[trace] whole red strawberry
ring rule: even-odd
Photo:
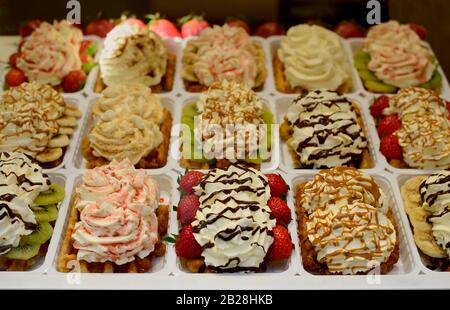
[[[188,171],[181,179],[179,185],[183,192],[189,194],[193,193],[193,187],[194,187],[200,183],[204,175],[202,172],[198,171]]]
[[[11,68],[8,72],[5,77],[5,81],[8,86],[10,87],[14,87],[18,86],[27,81],[27,79],[23,71],[22,71],[18,69]]]
[[[149,29],[153,31],[163,38],[181,38],[181,35],[174,23],[167,19],[161,18],[160,13],[155,13],[157,14],[152,14],[145,16],[150,19],[149,24],[148,22]]]
[[[178,20],[180,25],[181,23],[181,33],[183,38],[186,38],[192,36],[198,36],[202,30],[203,30],[209,27],[209,23],[208,22],[204,20],[202,16],[194,15],[188,15]]]
[[[280,260],[287,259],[290,257],[293,247],[292,241],[290,235],[288,231],[285,227],[280,225],[276,225],[272,230],[274,239],[272,244],[267,254],[267,258],[270,260]]]
[[[182,225],[189,225],[195,218],[196,213],[199,208],[200,204],[199,199],[196,195],[192,194],[190,195],[184,196],[180,201],[177,208],[177,216]]]
[[[373,117],[378,119],[383,117],[383,110],[388,107],[389,107],[389,97],[385,95],[378,97],[374,102],[370,108],[371,114]]]
[[[64,79],[62,84],[64,92],[68,92],[68,93],[80,91],[84,86],[86,82],[86,73],[82,70],[74,70],[76,71],[71,71]]]
[[[249,35],[250,33],[250,29],[247,23],[241,19],[235,18],[234,18],[227,20],[225,23],[231,27],[238,27],[243,28]]]
[[[402,159],[403,157],[403,153],[402,148],[399,143],[398,137],[393,134],[392,134],[385,136],[381,141],[380,146],[380,150],[383,155],[388,159]]]
[[[342,21],[334,28],[334,32],[335,32],[339,35],[344,38],[356,38],[365,37],[365,34],[358,25],[352,22],[346,21]]]
[[[17,59],[21,57],[21,53],[20,52],[16,52],[16,53],[10,55],[9,59],[9,63],[12,68],[16,68],[17,64]]]
[[[276,35],[283,35],[284,33],[282,26],[275,22],[271,21],[263,23],[259,26],[258,27],[254,33],[255,36],[260,36],[265,38]]]
[[[37,19],[33,19],[26,22],[26,24],[25,24],[19,28],[19,32],[20,36],[24,38],[27,37],[39,27],[41,23],[41,21]]]
[[[284,180],[279,174],[275,174],[271,173],[272,174],[266,174],[270,188],[272,197],[286,197],[287,195],[288,187]]]
[[[415,31],[420,38],[422,40],[426,40],[427,36],[427,31],[425,27],[416,23],[410,23],[409,26],[413,31]]]
[[[85,34],[88,35],[96,35],[100,37],[105,38],[108,33],[114,28],[114,26],[109,20],[103,19],[97,19],[88,24],[88,25],[85,30]]]
[[[392,114],[383,118],[378,125],[377,130],[378,134],[380,138],[384,138],[383,137],[393,133],[401,128],[401,122],[398,117],[397,114]]]
[[[271,197],[268,202],[267,204],[275,218],[276,218],[277,224],[287,226],[291,220],[291,211],[285,201],[278,197]]]
[[[181,257],[190,258],[197,258],[201,256],[203,249],[194,238],[192,226],[191,225],[183,227],[175,244],[175,249],[177,256]]]

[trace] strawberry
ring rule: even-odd
[[[266,174],[270,188],[272,197],[286,197],[288,189],[287,185],[281,176],[277,174]]]
[[[152,14],[145,16],[150,19],[149,24],[148,22],[149,28],[149,29],[153,31],[163,38],[181,38],[181,35],[174,23],[167,19],[161,18],[160,13],[155,13],[157,14]]]
[[[352,22],[345,21],[341,21],[334,29],[334,33],[335,32],[339,35],[344,38],[358,38],[365,37],[364,33],[358,25]]]
[[[374,102],[370,108],[371,114],[374,118],[378,119],[383,117],[383,110],[389,106],[389,97],[385,95],[378,97]]]
[[[74,70],[76,71],[71,71],[64,79],[62,84],[64,92],[76,92],[82,89],[84,86],[86,82],[86,75],[84,71],[80,70]]]
[[[18,68],[16,67],[17,65],[17,59],[21,57],[21,53],[20,52],[16,52],[16,53],[10,55],[9,59],[9,63],[12,68]]]
[[[136,18],[128,18],[121,22],[131,25],[136,25],[141,29],[145,28],[146,26],[144,22]]]
[[[186,38],[192,36],[198,36],[202,30],[209,27],[209,23],[208,22],[204,20],[202,16],[192,15],[188,15],[183,17],[178,21],[181,26],[181,33],[183,38]]]
[[[181,257],[190,258],[197,258],[201,256],[203,249],[194,238],[192,226],[191,225],[183,227],[175,244],[175,249],[177,256]]]
[[[254,33],[255,36],[260,36],[265,38],[276,35],[283,35],[284,33],[282,26],[275,22],[271,21],[263,23],[259,26],[258,27]]]
[[[227,20],[225,23],[231,27],[238,27],[243,28],[249,35],[250,33],[250,29],[247,23],[241,19],[235,18],[234,18]]]
[[[290,257],[293,247],[292,241],[290,235],[288,231],[285,227],[280,225],[276,225],[272,230],[274,239],[272,244],[267,254],[267,258],[270,260],[280,260],[287,259]]]
[[[198,171],[188,171],[181,179],[179,185],[183,192],[189,194],[193,193],[193,187],[194,187],[200,183],[204,175],[202,172]]]
[[[448,112],[450,113],[450,101],[445,101]]]
[[[288,206],[285,201],[278,197],[271,197],[267,203],[278,224],[287,226],[291,220],[291,212]]]
[[[88,25],[85,30],[85,34],[88,35],[95,35],[100,37],[105,38],[108,33],[114,28],[114,26],[109,20],[103,19],[97,19],[88,24]]]
[[[80,54],[85,54],[88,56],[93,56],[95,55],[97,51],[97,47],[95,43],[93,41],[89,40],[85,40],[81,42],[80,49]]]
[[[398,117],[397,114],[394,114],[384,117],[378,125],[377,130],[379,137],[382,138],[385,136],[393,133],[401,128],[401,122]]]
[[[422,40],[426,40],[427,36],[427,31],[425,27],[416,23],[410,23],[409,26],[413,31],[415,31],[420,38]]]
[[[23,25],[19,28],[19,32],[20,36],[24,38],[27,37],[39,27],[41,23],[41,21],[37,19],[33,19],[26,22],[27,23]]]
[[[182,225],[189,225],[195,218],[195,216],[200,204],[199,199],[196,195],[191,194],[191,195],[184,196],[180,201],[177,208],[177,216]]]
[[[24,81],[25,83],[27,79],[23,71],[22,71],[18,69],[11,68],[8,72],[5,77],[5,80],[8,86],[11,87],[15,87],[21,85]]]
[[[401,146],[399,145],[399,141],[397,136],[393,134],[392,134],[385,136],[381,141],[380,146],[380,150],[383,155],[388,159],[401,159],[403,158],[403,154]]]

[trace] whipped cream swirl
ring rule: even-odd
[[[30,206],[39,194],[43,191],[48,190],[51,183],[47,175],[43,174],[41,168],[36,164],[32,163],[31,159],[24,154],[13,152],[0,152],[0,237],[0,255],[8,253],[10,249],[19,245],[21,237],[31,234],[36,228],[37,222]]]
[[[120,265],[133,261],[136,257],[144,258],[154,251],[155,245],[158,240],[158,221],[155,212],[158,206],[159,196],[159,187],[155,180],[146,174],[144,170],[136,170],[130,161],[125,160],[119,163],[114,161],[109,165],[86,171],[81,185],[77,189],[78,198],[75,206],[80,212],[79,220],[75,225],[72,235],[74,246],[78,250],[77,259],[89,262],[110,262]]]
[[[260,172],[255,169],[232,165],[227,169],[213,169],[206,174],[199,185],[194,188],[195,192],[200,198],[200,207],[192,224],[195,239],[203,248],[202,256],[204,257],[206,265],[221,271],[257,270],[263,262],[267,252],[273,241],[272,230],[275,226],[276,222],[267,204],[270,194],[270,188],[266,177]]]
[[[120,85],[124,83],[141,83],[147,86],[152,86],[160,84],[162,79],[166,72],[167,62],[167,50],[162,39],[155,33],[146,27],[141,29],[137,25],[133,25],[128,23],[122,23],[109,32],[105,40],[99,63],[102,76],[104,82],[107,86],[116,85]]]
[[[299,96],[288,109],[287,118],[293,133],[288,142],[289,147],[294,150],[299,157],[301,167],[324,168],[346,165],[360,161],[363,150],[367,147],[367,140],[361,127],[358,122],[358,118],[354,106],[346,97],[342,96],[335,92],[324,90],[315,90],[308,93],[309,94]]]
[[[302,24],[290,28],[282,40],[280,49],[278,51],[278,57],[284,65],[285,70],[284,73],[291,87],[295,87],[299,86],[308,90],[324,88],[325,89],[336,90],[342,85],[351,79],[351,68],[343,48],[340,37],[335,33],[317,25],[311,25]]]

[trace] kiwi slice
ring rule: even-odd
[[[354,64],[357,69],[366,69],[366,71],[371,58],[369,54],[361,50],[360,50],[356,52],[355,51],[354,60]]]
[[[370,91],[377,93],[396,93],[398,89],[397,87],[388,85],[378,81],[366,80],[364,82],[365,87]]]
[[[65,193],[63,189],[57,185],[53,183],[52,182],[49,189],[40,193],[38,197],[34,200],[34,205],[48,205],[55,204],[60,202],[64,199],[65,195]]]
[[[5,258],[15,260],[26,260],[30,259],[34,257],[39,254],[40,245],[23,244],[13,248],[6,254],[4,256]]]
[[[375,74],[369,70],[367,69],[358,69],[358,72],[361,78],[366,81],[367,80],[375,81],[379,82],[379,81]]]
[[[197,115],[199,115],[199,113],[197,109],[196,104],[195,102],[190,102],[192,103],[188,103],[183,109],[182,112],[182,116],[188,116],[192,118]]]
[[[47,222],[38,222],[38,224],[35,231],[29,235],[21,237],[21,243],[24,244],[35,245],[39,245],[43,244],[48,241],[51,237],[53,232],[53,229],[51,225]]]
[[[52,222],[56,220],[58,216],[58,209],[56,204],[52,205],[42,206],[33,206],[32,209],[36,219],[36,221],[41,222]]]
[[[423,88],[430,89],[437,89],[441,87],[442,83],[442,76],[436,69],[431,79],[426,83],[422,85]]]

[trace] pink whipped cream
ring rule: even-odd
[[[407,25],[402,25],[395,21],[392,21],[372,27],[369,31],[364,46],[371,56],[371,60],[368,67],[378,78],[387,84],[402,88],[421,85],[430,80],[436,68],[431,52],[424,44],[416,33]]]
[[[76,206],[80,213],[80,220],[76,224],[73,231],[74,247],[78,250],[77,259],[89,262],[104,262],[108,261],[120,265],[133,261],[137,257],[144,258],[154,251],[155,245],[158,240],[158,223],[155,211],[158,206],[159,196],[159,188],[157,183],[141,169],[135,169],[129,160],[123,160],[121,163],[114,161],[109,165],[87,171],[83,177],[83,182],[77,189],[78,199]]]
[[[22,70],[30,81],[35,81],[42,84],[58,85],[69,72],[81,69],[82,64],[79,55],[79,51],[82,38],[82,31],[70,25],[66,20],[58,22],[56,21],[52,24],[45,22],[40,25],[25,41],[20,50],[21,56],[17,62],[17,67]]]

